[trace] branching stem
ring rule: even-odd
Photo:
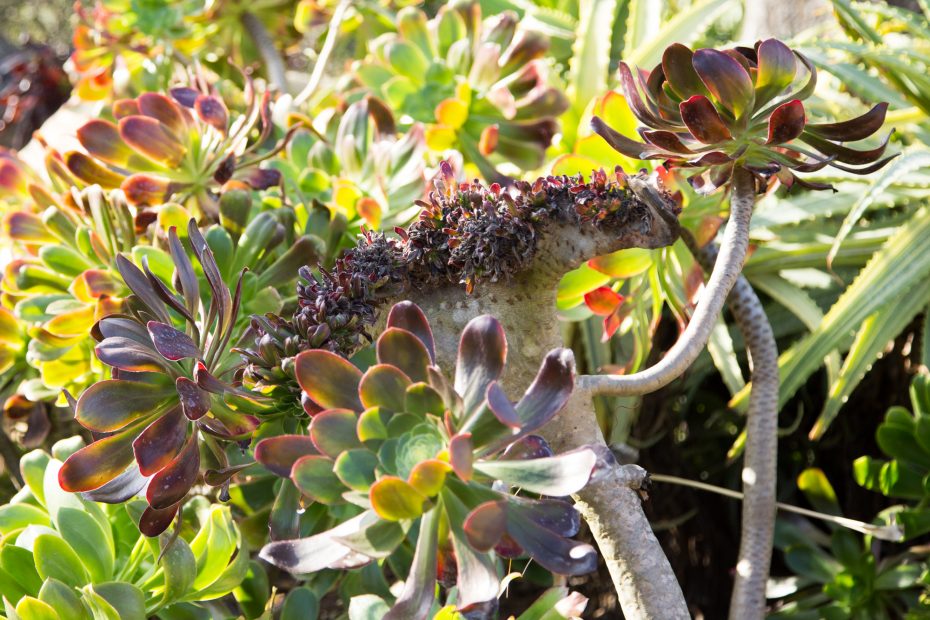
[[[737,281],[744,262],[748,246],[749,225],[755,198],[755,181],[751,173],[737,167],[733,174],[730,199],[730,216],[727,224],[718,258],[695,311],[685,331],[676,343],[657,364],[643,371],[629,375],[582,375],[577,378],[578,389],[591,395],[639,395],[653,392],[663,387],[683,374],[692,364],[704,348],[731,289]]]

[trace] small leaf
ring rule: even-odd
[[[310,425],[309,434],[316,448],[323,454],[333,459],[337,457],[344,451],[362,447],[356,431],[358,419],[354,412],[346,409],[329,409],[314,416]]]
[[[189,491],[198,478],[200,471],[200,458],[199,445],[195,434],[190,437],[185,446],[172,461],[155,475],[150,482],[146,493],[146,497],[151,507],[157,510],[164,510],[179,502]]]
[[[346,490],[345,486],[333,471],[334,464],[332,460],[324,456],[311,455],[300,458],[295,463],[291,473],[291,477],[294,483],[302,493],[313,500],[326,504],[331,504],[339,501]]]
[[[326,408],[343,408],[357,411],[365,409],[358,397],[358,386],[362,376],[361,371],[342,357],[325,350],[310,350],[300,353],[295,359],[295,372],[298,382],[305,393],[320,406]]]
[[[342,483],[349,488],[361,492],[367,491],[376,478],[375,469],[379,464],[377,456],[367,449],[353,449],[342,452],[336,460],[333,470]]]
[[[456,365],[454,389],[462,397],[466,415],[476,409],[484,400],[489,384],[499,379],[503,371],[507,353],[507,341],[501,324],[494,318],[488,315],[484,315],[471,320],[461,334]]]
[[[624,296],[617,293],[611,288],[604,286],[589,292],[584,295],[584,301],[588,308],[595,314],[599,316],[610,316],[624,301]]]
[[[318,451],[309,436],[303,435],[282,435],[261,440],[255,447],[255,459],[276,475],[283,477],[289,477],[295,462],[304,456],[317,455]]]
[[[190,379],[182,376],[176,379],[175,386],[183,414],[190,420],[195,421],[201,419],[210,409],[211,403],[209,392],[203,389],[196,383]]]
[[[413,468],[408,478],[408,483],[419,492],[426,497],[434,497],[441,491],[445,483],[446,476],[452,469],[451,465],[444,461],[437,459],[430,459],[416,464]]]
[[[368,369],[363,376],[359,384],[359,397],[365,408],[382,407],[388,411],[395,412],[404,411],[406,392],[408,387],[411,383],[410,379],[400,370],[395,366],[387,364],[376,364]]]
[[[427,369],[432,363],[432,359],[425,345],[416,335],[403,329],[393,327],[385,330],[378,339],[376,344],[377,356],[379,364],[387,364],[395,366],[414,382],[426,381],[427,375]]]
[[[431,361],[435,361],[435,353],[433,335],[428,321],[422,310],[415,303],[408,301],[403,301],[394,305],[389,312],[386,323],[387,327],[396,327],[412,333],[421,341],[428,351]]]
[[[774,110],[769,118],[767,144],[784,144],[798,138],[805,129],[806,119],[806,114],[801,100],[794,99],[779,106]]]
[[[473,448],[470,433],[463,433],[453,436],[450,441],[448,447],[450,463],[452,468],[460,479],[466,482],[472,478],[474,466]]]
[[[369,493],[373,509],[382,518],[391,521],[396,521],[419,518],[424,512],[428,503],[428,499],[410,484],[402,479],[392,476],[387,476],[380,479],[371,486]]]
[[[160,416],[140,433],[133,442],[133,452],[141,475],[150,476],[166,467],[176,456],[184,444],[188,427],[189,426],[179,407],[174,407],[166,413]]]
[[[33,545],[33,551],[36,569],[39,575],[43,579],[53,578],[73,587],[80,587],[89,583],[89,577],[80,559],[72,548],[63,539],[51,534],[43,534],[36,538]]]
[[[730,131],[721,119],[714,106],[708,98],[700,95],[696,95],[678,105],[682,120],[694,138],[705,144],[714,144],[732,139]]]
[[[199,348],[188,335],[167,324],[155,321],[148,321],[147,328],[156,349],[166,360],[175,361],[190,358],[201,360],[202,354]]]
[[[527,491],[553,496],[566,496],[576,492],[587,484],[597,463],[597,456],[591,448],[582,448],[548,458],[520,461],[477,461],[474,469],[486,475]]]
[[[702,81],[718,103],[728,110],[732,112],[734,117],[738,119],[753,108],[755,95],[753,82],[743,65],[726,53],[712,49],[700,49],[695,52],[692,60],[693,66]]]

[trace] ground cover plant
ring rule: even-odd
[[[20,150],[0,150],[0,404],[0,616],[9,619],[197,618],[457,620],[595,618],[920,617],[926,613],[930,575],[926,554],[928,299],[927,80],[930,7],[845,2],[785,36],[750,36],[741,1],[546,0],[163,2],[94,1],[71,7],[72,41],[25,41],[0,68],[0,137]],[[862,397],[872,378],[895,370],[879,398]]]

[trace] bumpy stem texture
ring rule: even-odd
[[[760,300],[745,277],[740,276],[729,294],[728,305],[746,344],[752,370],[752,384],[746,429],[746,442],[742,475],[744,495],[740,547],[729,616],[731,620],[761,620],[765,615],[765,589],[771,559],[776,511],[777,441],[778,394],[779,390],[778,353],[772,329]],[[717,260],[718,248],[712,244],[701,249],[689,232],[683,230],[682,237],[705,271],[710,271]]]
[[[629,375],[586,375],[578,377],[578,387],[591,395],[639,395],[653,392],[663,387],[680,376],[690,367],[706,345],[727,296],[739,277],[748,247],[749,225],[755,198],[755,181],[751,173],[740,168],[736,168],[733,175],[730,199],[730,214],[717,260],[697,307],[685,331],[660,362],[645,370]]]

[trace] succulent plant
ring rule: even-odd
[[[360,82],[387,102],[392,109],[419,122],[427,123],[426,143],[434,152],[456,149],[491,182],[502,178],[495,166],[506,162],[522,170],[533,170],[542,165],[545,150],[558,130],[557,117],[569,107],[568,99],[548,82],[548,67],[542,58],[550,43],[545,35],[522,24],[515,13],[505,12],[483,20],[479,2],[467,1],[443,5],[432,20],[419,8],[407,7],[397,13],[396,33],[383,35],[371,43],[371,54],[356,67],[356,73]]]
[[[299,129],[288,143],[284,157],[270,161],[268,165],[283,172],[285,189],[307,207],[317,200],[345,219],[348,227],[355,231],[361,223],[373,229],[407,224],[417,211],[413,203],[424,196],[426,189],[424,132],[421,124],[415,124],[399,135],[392,112],[379,100],[371,96],[349,105],[341,115],[330,109],[318,114],[312,129]]]
[[[117,123],[100,118],[91,120],[77,130],[77,138],[86,151],[70,151],[63,156],[68,169],[75,179],[86,184],[98,184],[106,189],[121,188],[132,206],[156,206],[173,199],[216,218],[218,207],[212,191],[235,177],[256,188],[266,188],[280,182],[279,172],[258,167],[258,163],[273,154],[274,150],[258,152],[256,148],[270,136],[272,129],[270,117],[270,93],[260,97],[247,81],[245,94],[246,108],[242,115],[233,118],[222,99],[205,88],[179,87],[171,89],[169,97],[159,93],[147,92],[134,99],[116,100],[111,109]],[[250,143],[250,135],[259,125],[262,129],[258,138]]]
[[[417,305],[404,301],[391,308],[386,328],[376,342],[377,362],[364,373],[342,357],[326,350],[307,350],[295,358],[296,377],[315,410],[306,435],[283,435],[262,440],[255,448],[255,458],[276,475],[289,477],[308,500],[329,505],[350,504],[357,513],[332,529],[309,538],[269,543],[260,554],[265,560],[295,573],[359,566],[390,555],[419,522],[414,559],[404,589],[386,618],[420,618],[433,604],[437,571],[456,577],[459,609],[494,608],[499,584],[497,557],[528,557],[557,574],[582,574],[596,568],[595,549],[569,539],[577,533],[581,519],[569,502],[561,499],[586,485],[608,456],[588,446],[555,456],[543,437],[533,434],[563,408],[573,385],[573,356],[568,349],[555,349],[546,356],[535,380],[517,404],[510,401],[498,383],[505,367],[507,344],[501,325],[489,315],[473,319],[462,333],[454,382],[448,381],[434,364],[434,347],[430,325]]]
[[[742,47],[727,50],[701,49],[694,51],[678,43],[666,48],[661,64],[648,73],[632,70],[624,63],[620,63],[620,80],[629,105],[643,127],[638,130],[645,142],[638,142],[612,129],[596,116],[591,125],[615,149],[633,159],[664,159],[669,166],[697,169],[689,179],[695,187],[707,193],[727,184],[735,165],[753,172],[761,187],[774,177],[790,188],[795,183],[811,189],[830,189],[829,185],[805,182],[794,174],[817,171],[828,165],[855,174],[867,174],[884,166],[893,157],[883,157],[891,133],[877,147],[857,150],[845,144],[868,138],[882,127],[888,104],[880,103],[858,118],[836,123],[809,123],[803,101],[812,94],[816,83],[816,69],[808,59],[774,38],[757,43],[754,48]]]
[[[463,284],[470,291],[481,281],[503,281],[518,274],[534,258],[539,231],[548,225],[590,223],[608,230],[637,216],[637,202],[622,171],[617,170],[611,175],[596,171],[588,183],[580,175],[539,178],[534,183],[518,182],[508,191],[496,184],[486,187],[477,182],[457,184],[449,165],[444,163],[427,201],[419,201],[420,217],[405,229],[395,228],[395,235],[363,230],[355,246],[337,260],[332,270],[321,268],[318,275],[308,267],[301,268],[297,311],[289,318],[270,316],[252,318],[255,343],[242,351],[246,359],[244,379],[264,391],[279,389],[279,393],[301,394],[294,373],[293,357],[305,349],[322,348],[347,356],[373,340],[369,332],[380,306],[414,288],[422,289],[445,284]]]
[[[105,317],[94,326],[97,359],[112,368],[112,379],[94,383],[75,403],[75,420],[99,436],[98,440],[69,457],[58,476],[64,490],[101,493],[121,501],[145,488],[148,505],[140,520],[140,529],[150,537],[163,532],[177,513],[181,503],[201,475],[201,443],[210,448],[216,467],[203,476],[207,484],[225,489],[236,468],[231,468],[216,441],[248,441],[260,420],[252,414],[264,411],[266,399],[234,385],[231,381],[240,359],[227,350],[235,334],[242,289],[241,277],[233,295],[227,287],[208,244],[192,219],[188,227],[188,238],[207,284],[203,288],[194,267],[174,227],[167,234],[175,269],[172,288],[152,272],[144,258],[142,271],[121,254],[116,259],[117,269],[133,294],[129,301],[128,314]]]
[[[126,620],[166,617],[197,611],[195,603],[220,598],[234,589],[245,577],[249,558],[229,509],[198,500],[186,508],[186,521],[177,538],[167,534],[159,539],[144,539],[135,527],[146,502],[136,499],[119,506],[102,505],[62,491],[57,484],[63,456],[83,443],[79,436],[59,442],[51,449],[55,457],[37,449],[21,459],[21,473],[27,485],[10,503],[0,506],[0,589],[7,619],[88,620],[99,618],[120,618]]]
[[[25,146],[35,130],[67,100],[70,90],[69,78],[62,67],[63,59],[59,59],[49,46],[29,42],[18,51],[9,55],[0,62],[0,144],[15,148]]]

